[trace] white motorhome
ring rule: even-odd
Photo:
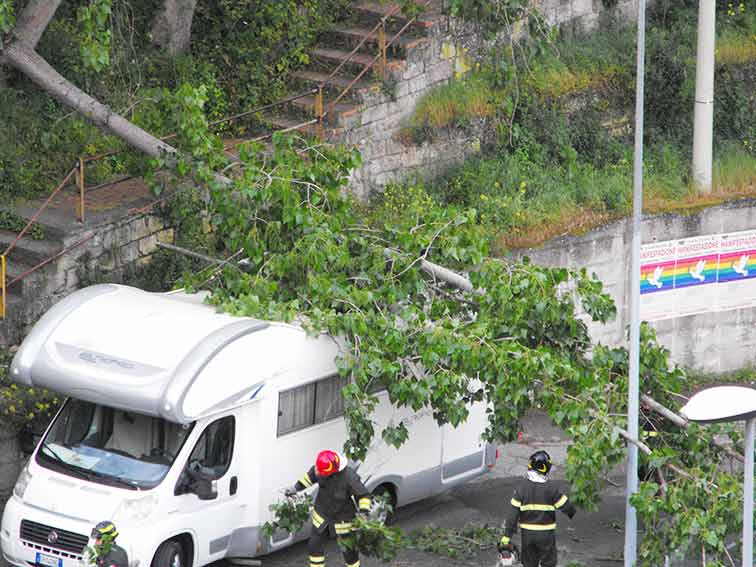
[[[340,449],[346,437],[340,381],[335,363],[340,347],[330,336],[309,337],[299,326],[220,314],[202,302],[202,295],[148,293],[134,288],[107,284],[89,287],[70,295],[47,312],[24,341],[11,364],[11,378],[20,383],[54,390],[69,397],[37,446],[21,474],[3,513],[1,540],[4,559],[15,566],[78,567],[92,527],[100,520],[114,520],[132,567],[198,567],[226,557],[257,557],[291,544],[304,534],[264,537],[261,528],[272,517],[268,507],[311,466],[319,449]],[[429,412],[414,413],[392,407],[383,391],[375,413],[376,431],[388,423],[403,420],[410,430],[409,441],[398,450],[377,441],[357,470],[371,491],[388,491],[398,507],[429,496],[482,474],[495,463],[495,449],[480,439],[486,420],[484,404],[475,404],[466,425],[438,427]]]

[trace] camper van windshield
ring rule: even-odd
[[[92,481],[135,489],[146,489],[156,487],[167,473],[191,430],[191,426],[184,426],[156,418],[78,400],[69,400],[58,416],[41,444],[36,457],[40,465]]]

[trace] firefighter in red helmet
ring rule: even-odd
[[[347,466],[348,462],[345,457],[334,451],[327,450],[319,452],[315,464],[293,487],[286,490],[286,495],[291,496],[298,492],[317,484],[319,488],[311,514],[312,526],[308,546],[310,567],[325,567],[324,542],[328,535],[329,528],[335,531],[337,538],[346,535],[352,531],[352,523],[359,509],[360,513],[367,514],[371,507],[371,499],[368,491],[356,471]],[[344,550],[344,559],[347,567],[359,567],[360,563],[357,551],[348,551]]]

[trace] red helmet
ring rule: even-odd
[[[315,467],[318,475],[327,477],[343,469],[342,462],[343,460],[338,453],[330,450],[324,450],[319,453],[316,459],[316,463]]]

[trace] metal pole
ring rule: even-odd
[[[756,418],[751,418],[746,421],[745,450],[744,481],[744,488],[743,525],[742,536],[743,540],[742,547],[743,551],[742,564],[743,567],[753,567],[753,533],[754,487],[754,433],[756,429]]]
[[[5,255],[0,255],[0,320],[5,319],[6,303],[6,259]]]
[[[699,0],[699,7],[697,41],[696,81],[694,123],[693,162],[692,168],[695,185],[700,193],[709,193],[712,189],[712,168],[714,84],[715,41],[715,26],[716,4],[715,0]]]
[[[77,183],[79,192],[78,199],[78,208],[77,213],[79,222],[83,223],[85,219],[85,163],[83,159],[79,157],[78,166]]]
[[[640,347],[640,257],[643,178],[644,71],[645,65],[645,8],[646,0],[638,0],[636,93],[634,155],[633,204],[631,270],[629,368],[628,387],[628,423],[627,430],[632,438],[638,439],[639,413],[639,369]],[[636,512],[629,499],[638,490],[638,448],[630,442],[627,449],[625,537],[624,556],[624,567],[635,567],[637,551],[637,521]]]

